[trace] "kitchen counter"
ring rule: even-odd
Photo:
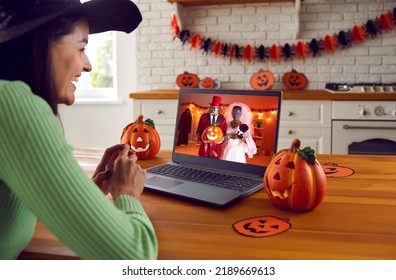
[[[332,93],[325,90],[283,90],[283,100],[337,100],[352,101],[356,100],[363,101],[396,101],[396,93]],[[130,99],[178,99],[178,94],[179,90],[149,90],[151,91],[134,92],[129,95]]]
[[[214,208],[196,202],[169,196],[148,190],[143,193],[141,200],[155,228],[159,243],[159,259],[171,260],[194,259],[204,260],[213,259],[281,259],[292,260],[296,259],[355,260],[396,260],[396,189],[394,185],[396,178],[396,156],[334,155],[325,155],[319,154],[318,158],[321,164],[329,163],[325,169],[327,176],[327,192],[321,205],[313,211],[302,213],[281,210],[272,203],[263,189],[226,208]],[[77,255],[56,238],[42,223],[38,222],[33,238],[19,258],[24,259],[77,259]],[[258,216],[275,217],[288,221],[292,226],[286,232],[262,238],[255,238],[239,235],[233,228],[234,223],[249,218]],[[74,150],[74,155],[88,176],[91,176],[105,149],[89,148],[80,148]],[[144,168],[169,161],[171,157],[170,151],[160,151],[156,157],[149,160],[139,160],[139,164]]]

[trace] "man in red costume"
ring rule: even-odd
[[[206,157],[219,158],[221,154],[221,144],[213,143],[205,143],[202,139],[202,135],[205,129],[209,126],[218,126],[223,131],[223,135],[226,135],[227,126],[225,117],[220,112],[220,107],[222,104],[222,98],[219,96],[213,96],[211,104],[209,103],[210,106],[207,113],[204,113],[200,118],[196,132],[200,146],[198,153],[198,155],[202,157]]]

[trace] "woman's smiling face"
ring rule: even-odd
[[[57,96],[57,103],[61,104],[72,105],[75,100],[75,94],[76,87],[72,82],[77,82],[82,72],[89,72],[93,69],[85,52],[85,48],[88,43],[89,26],[86,20],[82,19],[76,22],[75,27],[71,33],[64,36],[59,40],[54,43],[51,53],[52,57],[52,66],[54,74],[54,79]]]

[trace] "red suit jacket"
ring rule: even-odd
[[[208,157],[219,158],[221,154],[221,144],[211,143],[206,143],[202,142],[202,135],[204,131],[207,127],[211,125],[211,114],[209,113],[204,113],[200,118],[196,132],[198,138],[198,142],[201,143],[199,148],[198,155],[204,157]],[[220,127],[223,132],[223,135],[226,135],[227,126],[225,117],[223,115],[219,114],[216,121],[216,126]]]

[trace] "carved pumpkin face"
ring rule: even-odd
[[[354,170],[344,166],[340,166],[336,164],[332,163],[328,163],[326,164],[322,164],[322,167],[326,175],[326,177],[345,177],[350,176],[354,174]]]
[[[209,89],[213,89],[215,86],[214,80],[211,78],[207,77],[201,81],[201,87],[204,88]]]
[[[260,217],[250,218],[238,222],[233,225],[234,229],[239,233],[246,236],[253,237],[266,237],[271,236],[287,231],[292,225],[288,223],[288,219],[283,219],[271,216],[262,216]]]
[[[307,85],[308,81],[306,77],[303,73],[300,73],[293,69],[292,71],[284,74],[283,78],[283,82],[286,87],[290,89],[304,89]]]
[[[259,70],[259,71],[252,75],[250,82],[251,85],[253,89],[258,90],[264,90],[268,89],[273,85],[274,81],[274,77],[273,73],[269,71],[265,71],[262,69]]]
[[[190,72],[185,72],[182,74],[178,75],[176,81],[177,85],[181,88],[197,88],[199,84],[199,78],[196,74],[188,73]]]
[[[206,143],[214,143],[218,144],[222,143],[224,139],[223,134],[223,133],[220,127],[216,126],[208,126],[204,131],[202,135],[202,141]]]
[[[139,115],[137,121],[130,124],[124,128],[122,134],[120,143],[125,144],[129,144],[134,152],[135,152],[138,159],[148,159],[152,158],[159,152],[161,143],[160,138],[155,128],[148,124],[143,121],[143,116]]]
[[[300,141],[296,138],[289,150],[283,150],[277,153],[271,161],[266,170],[264,177],[265,190],[271,200],[275,204],[281,208],[294,211],[309,211],[315,209],[323,200],[326,189],[327,182],[325,174],[322,167],[315,157],[311,158],[309,163],[306,159],[310,157],[309,153],[313,153],[314,156],[314,151],[308,147],[301,150],[299,149]]]

